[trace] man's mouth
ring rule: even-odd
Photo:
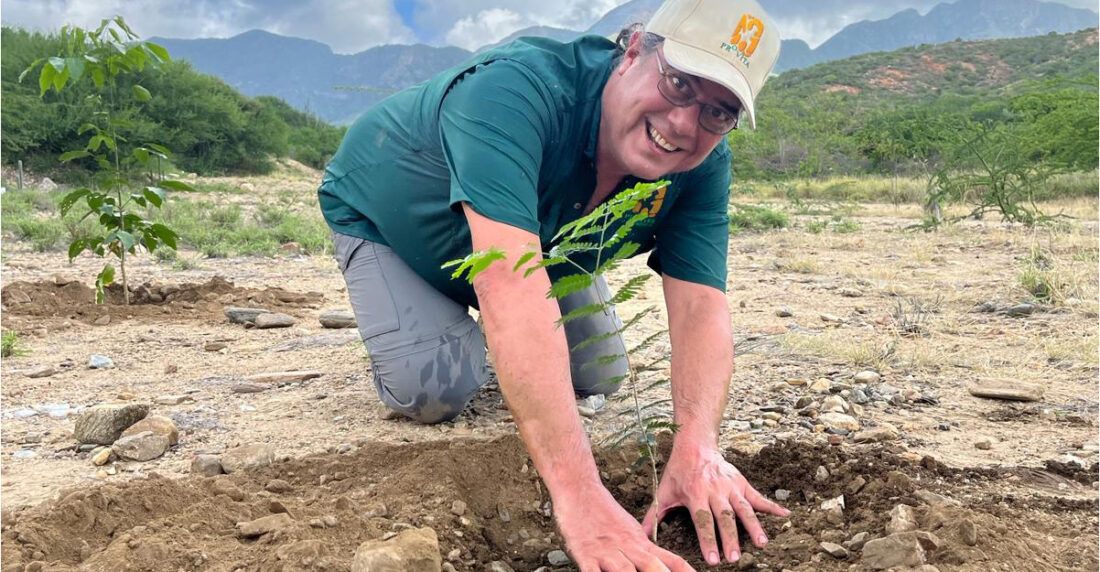
[[[646,123],[649,139],[655,143],[657,147],[667,152],[675,152],[681,149],[669,143],[657,130],[654,126],[647,121]]]

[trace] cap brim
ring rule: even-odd
[[[744,75],[733,65],[722,58],[701,49],[678,42],[667,37],[663,43],[663,51],[666,61],[674,68],[685,73],[715,82],[731,91],[743,104],[748,117],[750,128],[755,130],[756,126],[753,94]]]

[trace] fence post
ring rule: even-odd
[[[23,180],[24,176],[23,171],[23,164],[22,160],[18,160],[17,163],[18,174],[17,177],[17,190],[22,192],[23,188]]]

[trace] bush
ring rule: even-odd
[[[789,226],[789,219],[785,214],[764,206],[733,204],[729,216],[730,231],[734,234],[746,231],[758,232],[772,229],[785,228]]]

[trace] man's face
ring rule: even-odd
[[[643,55],[628,50],[619,66],[613,73],[618,75],[614,88],[607,91],[603,100],[601,138],[607,136],[609,140],[599,142],[606,151],[605,159],[615,164],[606,166],[616,171],[620,170],[643,179],[656,179],[670,173],[686,171],[698,166],[722,140],[725,136],[704,129],[699,124],[700,105],[678,107],[669,102],[657,88],[661,78],[657,58],[662,57],[659,50]],[[700,102],[727,108],[739,108],[738,99],[727,89],[714,82],[678,72],[664,63],[665,73],[675,73],[689,82]]]

